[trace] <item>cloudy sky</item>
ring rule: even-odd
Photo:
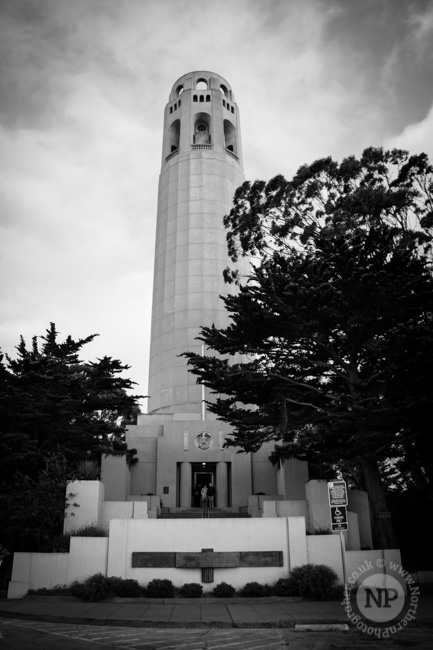
[[[138,383],[137,392],[146,395],[157,188],[161,157],[163,111],[172,86],[179,77],[192,70],[211,70],[223,75],[232,86],[241,114],[245,177],[268,179],[280,172],[290,178],[300,165],[331,154],[336,159],[361,152],[366,146],[400,146],[414,153],[426,151],[433,160],[433,0],[0,0],[0,274],[0,348],[13,356],[21,333],[29,343],[33,335],[43,334],[52,320],[63,337],[81,338],[97,332],[100,336],[82,351],[87,360],[109,354],[131,366],[128,376]]]

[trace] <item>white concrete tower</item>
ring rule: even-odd
[[[162,162],[159,187],[154,275],[149,381],[149,414],[178,414],[183,419],[199,419],[202,408],[202,389],[196,382],[196,377],[189,373],[185,357],[178,356],[185,351],[201,352],[201,343],[195,340],[201,326],[215,324],[218,328],[227,324],[227,315],[219,295],[228,293],[232,288],[223,282],[222,271],[229,263],[223,217],[231,210],[235,190],[244,180],[242,160],[239,113],[230,84],[222,77],[209,71],[195,71],[183,76],[174,83],[165,111]]]

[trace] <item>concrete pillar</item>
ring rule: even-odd
[[[321,480],[311,480],[306,483],[306,496],[309,506],[309,524],[308,528],[311,532],[326,528],[331,530],[331,519],[329,502],[327,481]]]
[[[218,462],[216,466],[216,507],[227,507],[228,492],[227,479],[227,462]]]
[[[191,507],[192,481],[192,477],[191,464],[188,462],[181,462],[180,488],[180,507],[187,508]]]
[[[308,562],[306,532],[305,521],[305,517],[290,517],[286,519],[287,523],[288,537],[289,565],[291,570],[295,567],[304,565]]]
[[[365,491],[357,490],[348,490],[348,509],[358,515],[360,541],[361,549],[373,549],[373,545],[372,536],[370,514],[368,496]]]
[[[101,459],[101,479],[105,489],[105,500],[110,501],[126,501],[130,491],[130,470],[125,456],[117,456],[106,454],[102,454]]]
[[[306,496],[305,489],[305,483],[309,480],[308,471],[308,463],[304,461],[300,461],[294,458],[284,459],[284,463],[280,464],[277,475],[278,487],[278,493],[283,495],[284,500],[305,500]]]

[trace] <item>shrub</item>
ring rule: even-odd
[[[308,535],[331,535],[334,533],[333,532],[329,526],[322,526],[324,527],[319,526],[315,526],[314,528],[306,533]]]
[[[123,598],[131,598],[140,597],[142,594],[142,590],[139,584],[136,580],[132,579],[123,579],[119,577],[109,577],[108,580],[115,595],[115,596]]]
[[[42,552],[47,553],[68,553],[70,549],[70,534],[60,534],[51,538],[42,548]]]
[[[182,598],[201,598],[203,594],[203,588],[201,584],[195,583],[185,583],[179,590],[178,595]]]
[[[275,595],[281,597],[286,597],[299,596],[299,592],[296,584],[289,578],[281,578],[274,584],[273,590]]]
[[[98,601],[114,597],[116,595],[111,582],[111,579],[106,577],[100,573],[98,573],[88,578],[84,583],[74,582],[69,589],[71,595],[86,601]]]
[[[155,579],[149,582],[145,591],[147,597],[152,598],[170,598],[174,597],[174,588],[173,584],[170,580],[166,579]]]
[[[269,585],[263,585],[257,582],[250,582],[245,584],[243,588],[239,592],[242,597],[262,597],[269,596],[271,591]]]
[[[101,472],[101,468],[99,464],[95,461],[91,460],[83,460],[78,463],[74,478],[77,480],[100,480]]]
[[[82,528],[73,529],[70,534],[72,536],[97,537],[108,537],[108,530],[103,526],[96,524],[88,524],[81,527]]]
[[[29,589],[27,593],[30,595],[70,595],[69,588],[65,585],[56,585],[53,587],[49,588]]]
[[[293,569],[287,581],[294,586],[301,597],[314,600],[324,600],[329,598],[331,593],[337,582],[337,576],[333,569],[325,565],[307,564]]]
[[[234,587],[224,582],[220,582],[213,590],[213,596],[214,596],[218,598],[230,598],[234,595],[235,591]]]
[[[340,584],[339,584],[332,586],[329,590],[327,596],[327,600],[336,600],[341,601],[344,599],[345,595],[345,589],[344,585]]]

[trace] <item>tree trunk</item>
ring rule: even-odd
[[[361,461],[361,469],[363,477],[363,481],[368,495],[370,507],[372,523],[372,531],[374,548],[380,548],[384,549],[397,548],[397,544],[393,526],[386,503],[385,494],[378,468],[377,461],[373,458],[363,458]]]

